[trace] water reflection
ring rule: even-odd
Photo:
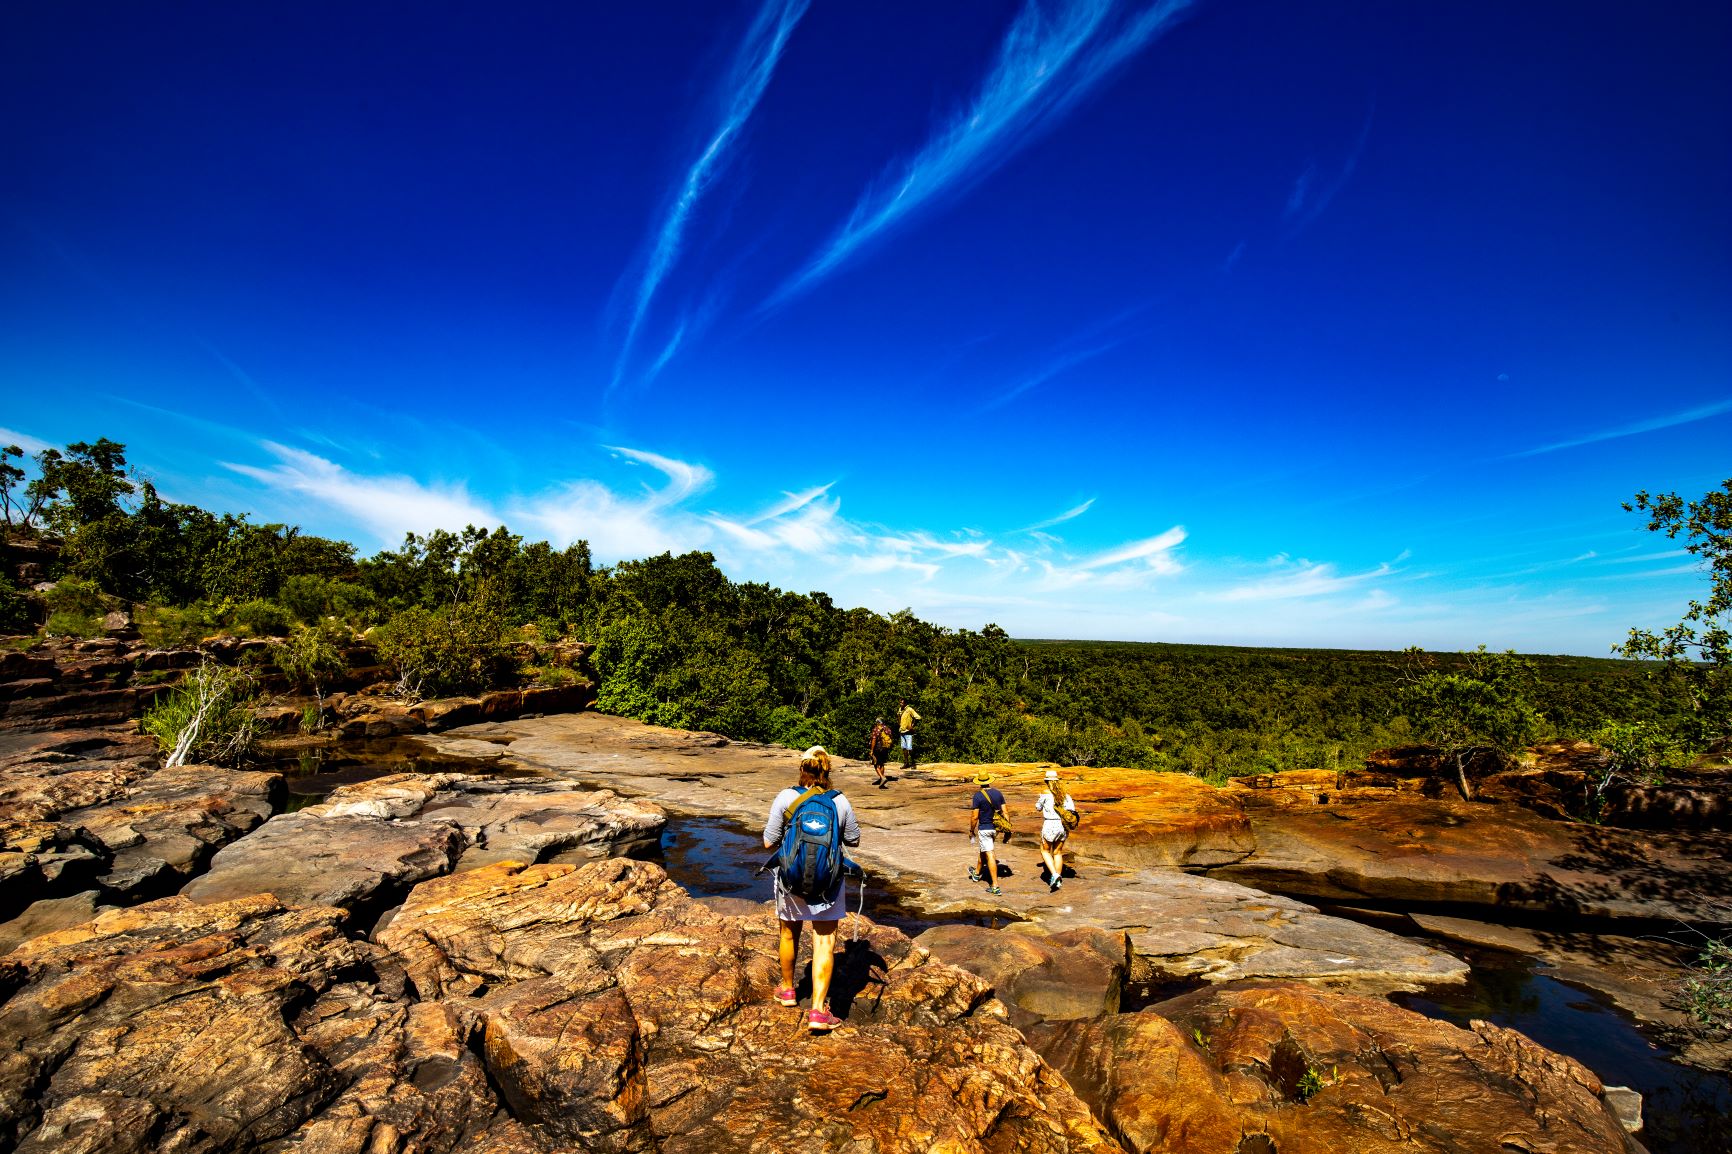
[[[694,897],[734,897],[767,902],[773,894],[771,875],[757,872],[771,853],[763,848],[760,831],[741,823],[717,817],[671,817],[661,841],[662,863],[673,880]],[[900,887],[869,874],[866,883],[865,916],[877,923],[896,927],[912,937],[938,924],[967,924],[1000,928],[1013,919],[986,912],[931,915],[920,911],[912,896]],[[855,882],[848,882],[848,909],[856,909],[858,899]]]
[[[1732,1085],[1728,1075],[1681,1065],[1602,995],[1574,988],[1549,976],[1529,957],[1452,943],[1445,946],[1473,966],[1465,986],[1436,988],[1419,995],[1397,994],[1393,1000],[1410,1009],[1466,1028],[1476,1018],[1519,1031],[1541,1045],[1579,1060],[1609,1085],[1626,1085],[1644,1094],[1644,1128],[1638,1136],[1652,1154],[1702,1154],[1732,1151]]]
[[[340,787],[404,772],[425,773],[458,772],[482,776],[541,776],[537,772],[524,770],[500,761],[440,755],[419,742],[396,739],[375,739],[299,749],[265,760],[264,767],[284,773],[287,790],[285,812],[293,812],[324,801],[331,792]]]

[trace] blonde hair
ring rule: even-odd
[[[826,789],[832,788],[831,783],[832,764],[828,753],[820,746],[812,746],[801,755],[800,766],[800,785],[805,786],[816,784]]]

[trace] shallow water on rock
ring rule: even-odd
[[[261,767],[283,773],[287,789],[285,812],[293,812],[324,801],[335,788],[406,772],[426,773],[459,772],[485,776],[543,777],[536,771],[522,770],[496,761],[436,754],[423,743],[410,740],[388,739],[350,740],[339,744],[283,752],[265,760]]]
[[[671,815],[661,841],[661,861],[671,878],[694,897],[732,897],[765,903],[773,896],[770,872],[757,872],[771,854],[763,846],[760,832],[741,823],[719,818]],[[864,915],[876,923],[894,926],[912,937],[937,924],[972,924],[996,928],[1007,923],[1005,917],[988,914],[931,915],[916,909],[909,896],[894,884],[867,874]],[[859,900],[856,881],[849,880],[847,899],[849,911],[856,910]]]
[[[1472,965],[1466,985],[1433,989],[1420,994],[1396,994],[1392,999],[1403,1007],[1465,1027],[1475,1018],[1520,1031],[1539,1044],[1580,1061],[1609,1085],[1627,1086],[1643,1094],[1644,1129],[1636,1135],[1653,1154],[1697,1154],[1732,1150],[1732,1076],[1689,1067],[1671,1059],[1669,1050],[1649,1039],[1639,1026],[1600,994],[1575,988],[1544,973],[1544,965],[1522,955],[1443,942],[1438,943]]]

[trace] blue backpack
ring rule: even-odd
[[[822,791],[814,786],[800,795],[789,807],[779,851],[774,859],[782,888],[808,901],[818,901],[827,897],[847,873],[858,871],[844,856],[841,822],[834,800],[838,791]]]

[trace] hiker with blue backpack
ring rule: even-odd
[[[801,755],[798,786],[782,789],[773,802],[763,832],[764,847],[778,852],[764,867],[774,867],[776,913],[780,923],[779,957],[783,984],[773,994],[779,1004],[790,1007],[799,1004],[794,973],[801,923],[811,923],[813,936],[812,1003],[807,1025],[812,1032],[829,1032],[842,1021],[831,1013],[828,1000],[834,961],[835,932],[846,911],[845,889],[847,876],[859,869],[845,857],[844,848],[858,846],[861,832],[849,801],[831,785],[831,760],[823,747],[813,746]]]

